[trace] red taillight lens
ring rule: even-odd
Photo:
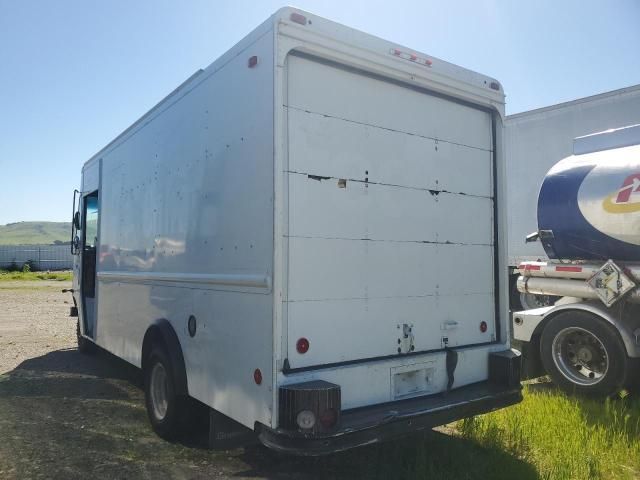
[[[487,331],[488,326],[486,322],[484,321],[483,320],[480,324],[480,330],[483,334],[484,333]]]
[[[297,340],[296,347],[298,353],[302,354],[306,353],[309,349],[310,345],[308,340],[304,337]]]
[[[337,420],[338,416],[336,410],[332,408],[326,410],[321,414],[320,418],[320,422],[322,426],[326,429],[328,429],[336,425]]]
[[[255,369],[254,374],[254,380],[257,385],[260,385],[262,382],[262,374],[260,370],[261,369]]]

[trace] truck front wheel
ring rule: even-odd
[[[188,423],[186,416],[188,415],[188,397],[176,394],[175,379],[172,366],[168,356],[163,348],[156,346],[151,352],[144,365],[143,371],[144,375],[145,400],[148,417],[155,432],[161,437],[167,440],[172,440],[181,435]]]
[[[567,392],[598,396],[604,396],[612,394],[625,385],[628,360],[623,343],[614,327],[590,313],[579,311],[563,312],[552,318],[543,331],[540,345],[542,362],[547,372],[561,389]]]

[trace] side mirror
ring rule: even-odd
[[[73,224],[76,230],[79,230],[80,228],[80,212],[76,211],[73,217]]]

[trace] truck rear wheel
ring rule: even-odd
[[[566,392],[598,396],[611,395],[624,386],[628,361],[624,346],[614,327],[590,313],[579,311],[567,311],[559,314],[551,320],[542,333],[541,342],[541,358],[546,371],[560,388]]]
[[[163,348],[155,346],[144,364],[143,372],[144,376],[145,400],[148,417],[155,432],[161,437],[167,440],[173,440],[180,436],[189,424],[188,418],[188,397],[176,394],[174,370],[168,356]]]

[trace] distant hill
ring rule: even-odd
[[[68,243],[70,239],[70,230],[71,226],[70,222],[18,222],[0,226],[0,245],[37,244],[51,244],[60,242],[64,243]]]

